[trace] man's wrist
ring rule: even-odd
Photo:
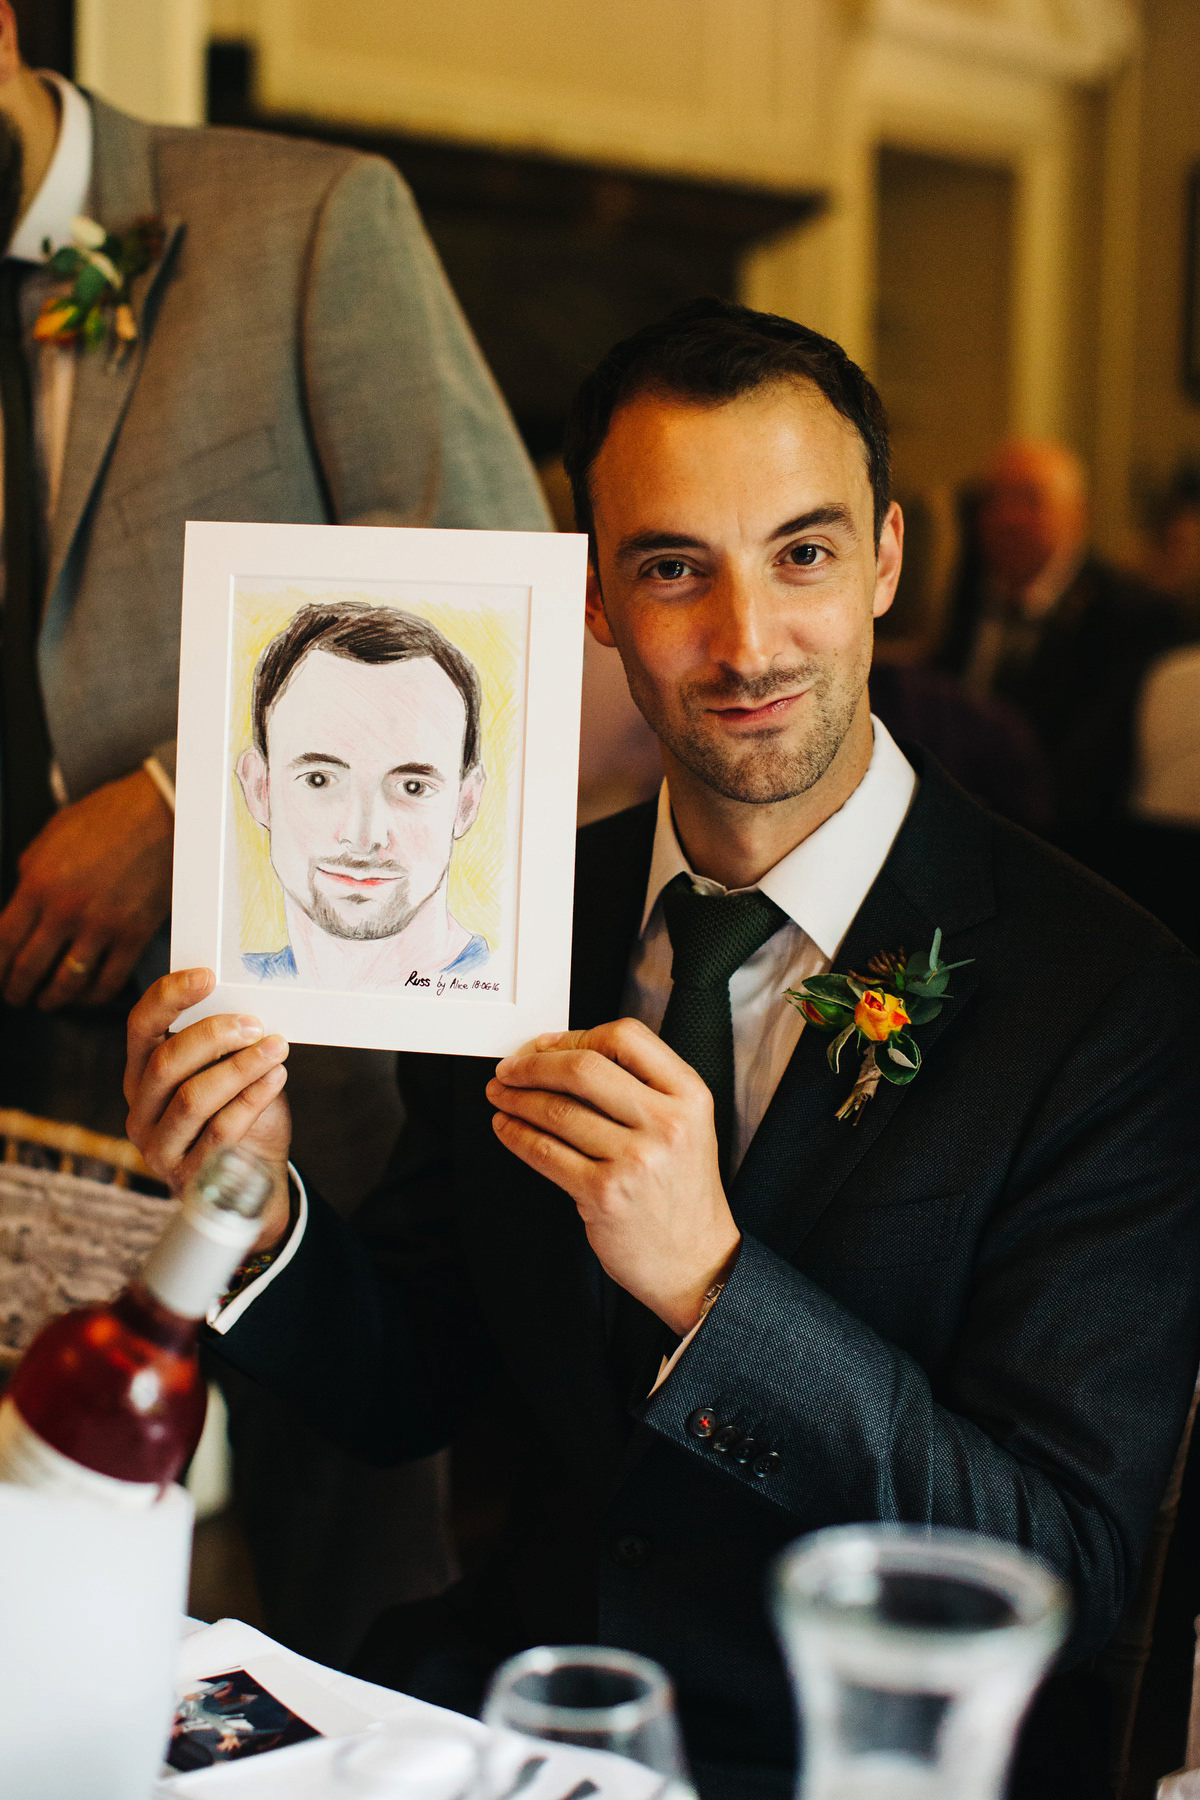
[[[731,1274],[741,1247],[741,1237],[739,1233],[733,1247],[710,1273],[705,1286],[699,1293],[692,1296],[663,1321],[681,1338],[689,1336],[703,1322],[719,1297]]]

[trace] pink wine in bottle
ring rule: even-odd
[[[80,1308],[47,1323],[29,1346],[0,1402],[0,1481],[94,1498],[125,1507],[149,1505],[182,1470],[195,1450],[205,1418],[206,1390],[198,1365],[197,1342],[201,1321],[255,1241],[273,1180],[267,1166],[243,1150],[227,1149],[212,1154],[186,1189],[180,1209],[137,1277],[111,1303]]]

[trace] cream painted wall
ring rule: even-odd
[[[1200,460],[1200,405],[1185,393],[1180,377],[1185,248],[1184,218],[1187,177],[1192,166],[1200,165],[1200,0],[1147,0],[1145,49],[1140,82],[1140,168],[1136,191],[1136,229],[1131,248],[1136,270],[1136,309],[1131,454],[1135,474],[1155,480],[1165,479],[1183,457]]]
[[[170,123],[199,123],[204,117],[204,53],[209,31],[208,0],[76,0],[76,62],[79,81],[111,102],[143,118]]]
[[[881,143],[1012,168],[1016,190],[1009,427],[1065,435],[1094,463],[1109,542],[1128,534],[1128,466],[1147,430],[1136,422],[1133,315],[1140,280],[1144,306],[1168,303],[1142,279],[1135,252],[1141,89],[1134,65],[1139,0],[570,0],[263,0],[209,0],[214,31],[254,38],[259,50],[260,103],[275,109],[629,165],[827,190],[832,204],[824,220],[754,254],[744,269],[745,297],[829,330],[870,367],[875,359],[875,153]],[[1160,53],[1166,61],[1200,0],[1145,0],[1151,11],[1173,20]],[[1197,80],[1189,55],[1180,54],[1178,82]],[[1200,31],[1193,30],[1191,55],[1200,57]]]

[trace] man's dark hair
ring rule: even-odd
[[[781,380],[810,381],[857,431],[863,442],[874,500],[874,531],[877,545],[890,501],[890,453],[885,409],[871,381],[834,341],[793,321],[714,298],[701,298],[686,304],[615,345],[585,379],[574,400],[566,426],[563,460],[571,484],[577,522],[594,543],[594,521],[589,485],[590,471],[607,435],[616,409],[639,395],[653,393],[703,404],[720,404]]]
[[[375,665],[430,658],[443,670],[463,698],[466,714],[462,760],[464,777],[478,762],[480,754],[481,685],[471,661],[430,622],[392,607],[374,607],[362,601],[345,600],[302,607],[262,653],[255,670],[252,695],[253,738],[257,750],[267,758],[267,717],[306,654],[317,650],[352,661]]]

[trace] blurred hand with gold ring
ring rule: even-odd
[[[91,972],[91,964],[86,960],[68,952],[62,957],[62,963],[69,973],[80,978],[86,977]]]

